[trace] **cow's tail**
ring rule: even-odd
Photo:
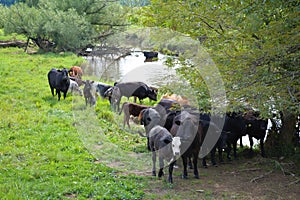
[[[125,101],[122,105],[121,109],[120,110],[119,114],[120,116],[123,110],[125,102],[126,103]]]

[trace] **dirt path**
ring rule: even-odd
[[[259,157],[256,157],[251,159],[242,159],[228,162],[217,167],[210,166],[206,168],[199,167],[200,175],[200,179],[194,179],[191,170],[189,172],[190,179],[186,180],[181,179],[181,170],[180,161],[178,162],[179,168],[174,170],[174,183],[172,186],[166,182],[167,175],[161,181],[156,177],[152,177],[150,172],[133,171],[125,173],[133,173],[137,175],[147,176],[148,184],[146,187],[144,199],[176,199],[180,200],[185,199],[189,200],[196,199],[266,199],[300,199],[300,177],[295,176],[291,171],[296,167],[291,163],[279,163],[276,161]],[[168,173],[166,169],[164,173]]]

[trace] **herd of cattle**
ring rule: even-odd
[[[141,105],[142,100],[146,98],[157,101],[158,89],[150,86],[142,82],[136,82],[114,83],[113,86],[99,82],[88,80],[82,80],[83,73],[80,67],[74,66],[68,70],[66,69],[59,70],[55,69],[51,69],[48,74],[48,79],[51,90],[53,96],[58,95],[58,100],[60,100],[61,94],[66,98],[67,92],[77,93],[84,96],[86,105],[95,105],[97,101],[98,96],[109,99],[112,109],[120,114],[124,112],[124,118],[123,125],[130,127],[130,117],[137,117],[140,124],[144,126],[145,133],[138,132],[142,137],[147,137],[147,147],[152,153],[152,159],[153,165],[152,174],[156,177],[156,153],[158,153],[159,161],[159,168],[158,177],[163,176],[164,160],[168,162],[169,168],[169,173],[168,182],[173,183],[172,174],[174,165],[178,157],[181,157],[183,162],[183,178],[187,178],[187,166],[194,169],[194,178],[199,178],[197,164],[200,150],[205,152],[204,141],[208,138],[213,138],[214,143],[213,147],[206,150],[210,152],[211,161],[212,165],[217,165],[215,157],[216,150],[218,150],[219,162],[223,162],[222,154],[223,150],[227,150],[227,158],[230,159],[232,147],[234,158],[237,158],[237,141],[243,136],[248,135],[250,143],[250,152],[252,152],[253,142],[253,137],[260,140],[260,145],[261,155],[265,157],[264,144],[264,140],[266,133],[268,123],[266,119],[259,119],[259,113],[251,111],[244,113],[227,113],[223,116],[211,115],[207,113],[201,113],[198,109],[191,106],[187,98],[179,95],[164,95],[155,106]],[[120,109],[120,103],[123,96],[129,98],[134,96],[134,102],[127,102],[123,103]],[[202,165],[207,167],[205,156],[202,160]],[[136,103],[136,98],[140,100],[140,104]],[[79,87],[84,85],[83,92]],[[54,95],[54,89],[56,90]]]

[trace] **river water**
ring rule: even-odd
[[[145,57],[141,51],[133,51],[130,55],[118,59],[117,55],[105,55],[101,57],[88,57],[84,58],[88,61],[89,67],[89,75],[95,76],[99,79],[106,81],[115,82],[142,81],[149,85],[156,87],[160,87],[169,83],[176,76],[176,72],[174,68],[167,67],[164,62],[167,58],[167,56],[158,53],[158,60],[150,62],[145,62]]]

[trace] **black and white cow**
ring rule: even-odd
[[[147,141],[147,145],[149,149],[152,153],[152,163],[153,161],[152,175],[156,177],[156,154],[158,151],[159,163],[159,169],[158,178],[164,175],[163,171],[164,165],[164,160],[168,161],[169,167],[169,171],[168,182],[173,184],[173,179],[172,175],[174,166],[176,160],[180,155],[181,147],[181,139],[178,137],[173,137],[167,129],[159,125],[161,120],[160,114],[156,110],[152,108],[146,108],[141,113],[141,122],[144,126],[146,131]]]

